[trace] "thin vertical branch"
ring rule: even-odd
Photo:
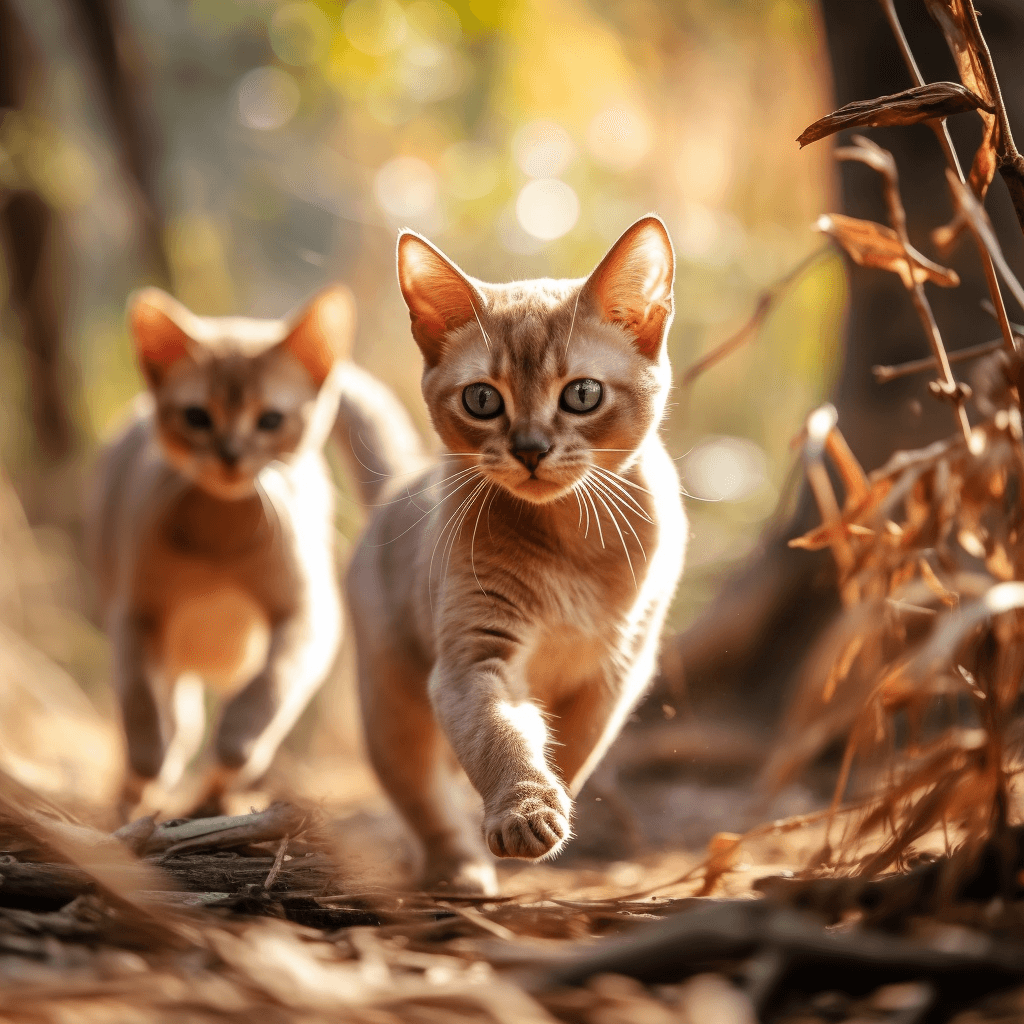
[[[984,245],[978,244],[978,249],[987,283],[1002,335],[1004,348],[1011,354],[1016,352],[1013,331],[1009,321],[993,261]],[[901,51],[905,63],[916,86],[924,85],[925,81],[913,55],[894,6],[893,0],[879,0]],[[963,184],[966,180],[950,136],[945,117],[927,122],[934,133],[943,151],[948,166]],[[997,106],[1005,120],[1005,111],[999,98]],[[991,56],[987,60],[991,65]]]

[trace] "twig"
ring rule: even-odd
[[[1002,333],[1004,345],[1011,354],[1015,349],[1013,332],[1007,314],[991,257],[983,247],[979,246],[979,253],[998,322]],[[915,84],[919,86],[925,83],[904,33],[892,0],[880,0],[907,67]],[[928,122],[940,144],[948,166],[962,183],[966,180],[948,130],[946,118]],[[996,82],[996,106],[1006,117]]]
[[[290,836],[284,836],[281,840],[275,855],[274,861],[263,884],[263,889],[268,892],[271,889],[281,870],[288,845],[292,837]]]
[[[878,383],[884,383],[920,372],[935,368],[937,364],[933,356],[896,365],[874,365],[872,371]],[[948,360],[951,364],[965,361],[992,353],[1003,347],[1004,343],[1002,339],[995,340],[946,353]]]
[[[682,374],[680,387],[687,388],[701,375],[731,353],[741,347],[757,334],[769,314],[790,285],[831,248],[830,244],[826,244],[805,257],[793,268],[760,295],[753,314],[741,328],[711,351],[690,365]]]
[[[906,216],[900,195],[898,174],[892,154],[863,136],[853,136],[854,145],[837,150],[835,154],[837,159],[853,159],[865,163],[882,176],[884,185],[883,189],[891,225],[910,260],[920,261],[925,259],[911,243],[907,231]],[[911,273],[903,281],[913,301],[932,348],[942,379],[938,384],[939,393],[953,404],[955,418],[968,444],[971,439],[971,427],[964,407],[965,393],[953,376],[940,333],[922,283]]]

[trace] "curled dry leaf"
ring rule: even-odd
[[[907,253],[894,230],[874,222],[837,214],[829,214],[820,216],[816,225],[817,229],[832,236],[858,265],[880,269],[898,274],[907,288],[928,281],[943,287],[957,287],[961,281],[955,271],[941,266],[919,255],[912,257]]]
[[[990,112],[994,109],[990,101],[959,84],[950,82],[937,82],[914,87],[898,93],[869,100],[854,101],[821,118],[806,128],[797,140],[801,147],[848,128],[908,125],[978,109]]]

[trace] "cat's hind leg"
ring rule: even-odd
[[[426,691],[427,667],[381,644],[376,650],[367,650],[373,643],[361,643],[359,653],[359,675],[362,712],[369,757],[384,788],[423,845],[426,858],[420,884],[427,891],[442,889],[454,892],[494,894],[498,891],[495,869],[476,827],[459,807],[458,774],[451,751],[436,722]]]

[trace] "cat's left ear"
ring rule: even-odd
[[[638,351],[651,360],[658,359],[673,315],[674,252],[665,226],[658,217],[652,215],[643,218],[629,227],[612,247],[584,285],[584,294],[590,298],[603,321],[618,324],[630,334]]]
[[[478,317],[478,309],[484,306],[482,297],[464,273],[427,240],[410,231],[404,231],[398,239],[397,258],[399,284],[410,313],[412,333],[429,367],[436,366],[444,350],[447,335]]]
[[[350,354],[355,333],[356,309],[354,297],[349,289],[342,285],[336,285],[319,293],[297,314],[290,319],[290,331],[280,345],[303,365],[318,388],[322,386],[334,365]]]

